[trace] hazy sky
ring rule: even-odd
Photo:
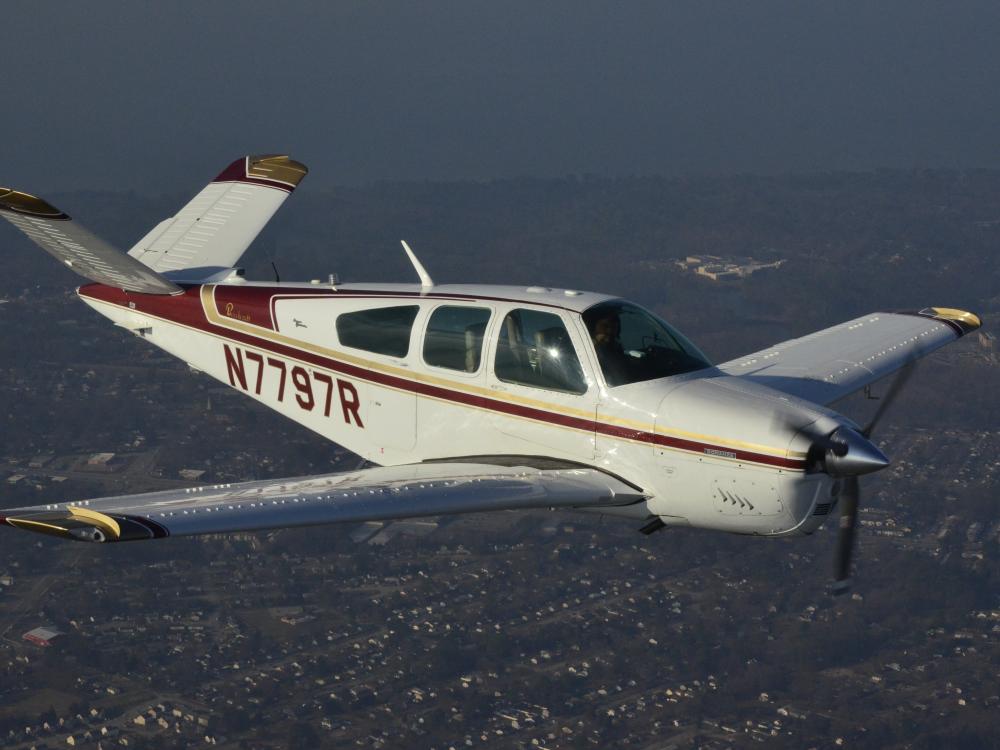
[[[1000,167],[1000,3],[897,0],[854,2],[481,2],[250,2],[246,0],[34,2],[4,0],[0,33],[4,60],[0,77],[0,184],[44,192],[84,187],[180,190],[197,188],[233,158],[247,152],[289,152],[312,167],[312,185],[354,184],[383,179],[441,179],[531,176],[771,172],[925,166]]]

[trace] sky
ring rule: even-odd
[[[157,2],[4,0],[0,37],[4,60],[0,77],[0,184],[35,192],[90,188],[170,192],[198,187],[242,153],[285,152],[311,166],[310,182],[325,187],[388,180],[483,180],[524,176],[760,174],[881,168],[1000,167],[1000,3],[873,0],[862,2],[591,2],[477,2],[392,2],[212,0]]]

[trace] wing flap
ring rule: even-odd
[[[587,508],[629,505],[645,499],[642,493],[626,483],[592,468],[539,469],[530,467],[466,463],[434,463],[368,469],[355,472],[212,486],[105,498],[11,510],[0,511],[0,524],[81,541],[111,542],[337,523],[532,508]]]
[[[720,365],[720,369],[728,374],[745,378],[779,391],[819,404],[828,405],[898,370],[905,365],[979,328],[982,322],[975,314],[950,308],[933,307],[910,313],[874,313],[797,339],[793,339]]]
[[[89,280],[129,291],[148,294],[176,294],[182,292],[181,288],[161,275],[97,237],[75,222],[66,214],[42,199],[26,193],[0,187],[0,215],[20,230],[39,246],[72,270]]]

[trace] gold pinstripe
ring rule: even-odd
[[[115,519],[96,511],[76,506],[66,506],[65,516],[60,517],[61,511],[54,511],[42,520],[37,518],[29,518],[7,517],[7,522],[15,526],[36,532],[64,536],[68,536],[73,522],[90,524],[98,528],[105,533],[107,537],[117,541],[121,536],[121,528]]]
[[[201,287],[201,302],[207,319],[215,325],[296,348],[363,368],[413,381],[434,385],[503,402],[512,403],[548,411],[562,415],[597,421],[593,412],[573,408],[515,395],[503,395],[488,389],[421,373],[417,373],[368,360],[360,357],[288,337],[280,333],[223,316],[218,311],[214,296],[216,285],[207,285]],[[666,429],[647,423],[616,417],[602,417],[601,422],[644,432],[738,448],[783,458],[800,459],[806,457],[804,452],[786,450],[760,444],[725,438],[676,429]]]
[[[700,458],[715,461],[726,464],[745,464],[750,463],[768,468],[781,473],[790,470],[780,467],[776,467],[756,462],[752,459],[732,458],[716,455],[702,455],[690,450],[674,446],[657,445],[658,448],[690,455],[695,454]],[[167,324],[186,329],[200,335],[210,336],[222,342],[232,343],[232,340],[220,335],[186,325],[177,321],[161,317],[154,314],[138,310],[138,314],[148,318],[161,321]],[[287,339],[292,347],[315,349],[315,353],[328,352],[323,356],[329,356],[335,352],[319,347],[313,347],[297,340]],[[453,401],[424,394],[413,394],[418,398],[422,398],[458,406]],[[740,445],[755,445],[748,443],[744,443],[722,439],[705,438],[708,443],[715,440],[716,444],[731,443],[738,447]],[[103,304],[118,309],[122,309],[120,305],[88,296],[90,303]],[[543,422],[549,427],[579,432],[580,429],[551,422]],[[358,379],[386,389],[410,393],[396,388],[359,377]],[[473,405],[461,404],[459,408],[467,408],[494,414],[493,410]],[[625,437],[615,436],[612,438],[621,442],[640,443],[646,443],[646,441],[629,439]],[[513,414],[505,414],[508,418],[538,421],[530,417]],[[792,451],[786,451],[787,457],[792,459],[806,456],[805,454]],[[268,330],[255,328],[251,330],[247,329],[246,334],[261,337],[259,332]],[[348,359],[361,364],[367,361],[346,354],[344,360]],[[378,365],[370,369],[392,371],[396,369]],[[315,368],[314,364],[301,360],[296,359],[295,361],[305,366]],[[485,392],[492,400],[500,400],[495,392]],[[404,372],[405,377],[412,378],[413,373]],[[587,419],[592,420],[595,418],[587,411]],[[435,378],[427,378],[432,381],[440,380]],[[773,448],[766,448],[770,451],[778,450]],[[450,382],[445,380],[438,381],[444,383]],[[659,434],[670,434],[663,431]],[[777,457],[782,457],[779,453]],[[544,402],[535,402],[540,404]]]
[[[41,533],[54,534],[62,536],[68,536],[68,529],[57,525],[29,519],[13,517],[7,517],[7,522],[12,525],[23,528],[27,530],[36,531]]]

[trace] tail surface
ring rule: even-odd
[[[155,271],[194,281],[235,266],[250,244],[308,172],[306,166],[283,155],[245,156],[234,161],[174,216],[161,222],[129,251],[129,255]]]

